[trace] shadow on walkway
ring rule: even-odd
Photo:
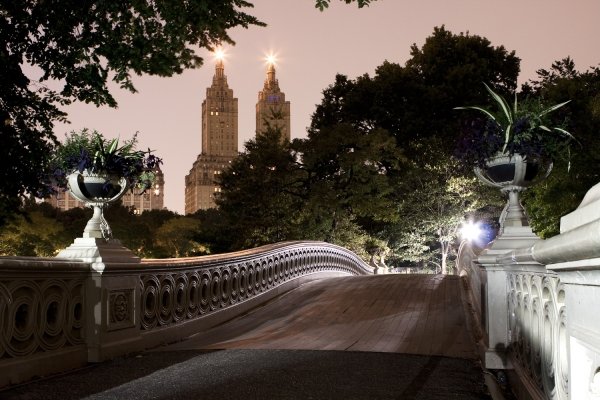
[[[275,350],[245,350],[152,352],[140,356],[115,360],[59,377],[22,386],[0,393],[0,398],[8,400],[35,399],[60,400],[83,399],[200,399],[345,399],[489,399],[480,367],[476,361],[444,357],[343,351]]]

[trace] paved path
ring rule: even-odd
[[[489,399],[481,368],[475,356],[475,345],[469,335],[458,278],[424,275],[388,275],[326,279],[310,283],[290,292],[247,314],[185,341],[138,355],[94,365],[79,371],[0,392],[0,399],[12,400],[127,399],[344,399]]]
[[[214,349],[280,349],[341,350],[433,355],[471,359],[477,358],[475,345],[469,331],[461,296],[460,279],[456,276],[426,275],[376,275],[370,276],[335,278],[312,282],[286,294],[242,317],[198,335],[186,341],[168,347],[169,350]]]

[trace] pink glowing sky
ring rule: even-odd
[[[600,0],[506,0],[502,1],[482,0],[380,0],[361,10],[335,0],[328,10],[322,13],[315,9],[313,0],[250,0],[256,7],[249,12],[268,24],[266,28],[236,29],[230,32],[237,46],[226,48],[225,72],[230,86],[239,100],[239,149],[255,132],[255,103],[265,77],[265,56],[272,51],[277,55],[277,76],[282,90],[291,102],[291,138],[304,137],[316,104],[320,103],[322,90],[332,83],[337,72],[354,78],[365,73],[373,74],[376,67],[385,60],[402,64],[409,58],[410,47],[414,42],[420,47],[436,26],[444,25],[453,33],[467,32],[486,37],[496,46],[503,45],[521,58],[520,84],[534,77],[536,69],[549,67],[553,61],[572,56],[579,71],[600,64]],[[84,104],[75,104],[67,108],[71,125],[57,125],[55,132],[60,139],[68,131],[85,127],[98,130],[109,137],[129,138],[139,130],[140,148],[153,148],[164,161],[166,207],[182,214],[184,209],[184,179],[201,149],[201,105],[214,72],[213,56],[202,50],[206,57],[204,67],[169,78],[142,76],[134,80],[139,93],[133,94],[114,87],[113,92],[119,104],[119,109],[101,108]]]

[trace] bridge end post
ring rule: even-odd
[[[127,353],[142,349],[141,345],[135,345],[141,340],[139,334],[140,308],[139,301],[141,297],[138,273],[135,269],[140,265],[141,260],[128,249],[122,245],[119,240],[88,237],[75,239],[72,245],[60,252],[56,258],[61,259],[82,261],[89,264],[89,273],[85,285],[85,312],[87,316],[85,326],[85,337],[88,353],[88,362],[99,362]]]
[[[524,213],[520,207],[519,218],[510,218],[510,207],[506,208],[500,219],[501,228],[498,235],[490,247],[484,250],[479,256],[476,262],[481,266],[484,272],[484,291],[482,311],[485,330],[484,335],[484,343],[486,347],[482,356],[486,369],[513,369],[508,355],[509,346],[512,341],[509,310],[508,270],[506,265],[500,259],[508,253],[520,248],[529,248],[540,239],[532,230]]]

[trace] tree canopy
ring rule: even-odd
[[[578,144],[574,145],[568,161],[556,162],[549,178],[525,192],[523,199],[533,227],[538,234],[546,238],[559,233],[560,217],[573,210],[578,206],[586,193],[591,187],[600,181],[600,138],[597,134],[600,130],[600,67],[594,67],[582,72],[577,70],[573,60],[568,57],[553,63],[549,69],[537,70],[538,78],[523,86],[522,96],[537,95],[549,103],[572,100],[555,118],[567,120],[567,129],[577,138]]]
[[[364,75],[352,80],[343,75],[338,75],[334,83],[323,92],[323,99],[314,112],[310,128],[311,133],[318,132],[321,128],[344,122],[352,124],[355,128],[365,131],[375,128],[387,129],[395,137],[399,146],[406,149],[412,140],[436,137],[446,139],[446,147],[451,151],[460,132],[460,121],[454,108],[459,105],[486,103],[488,95],[481,82],[486,82],[502,92],[512,92],[516,87],[520,61],[514,52],[510,52],[502,46],[493,46],[487,39],[467,33],[453,34],[442,26],[434,29],[433,34],[426,39],[421,49],[414,44],[411,48],[411,57],[404,66],[386,61],[376,69],[374,76]]]

